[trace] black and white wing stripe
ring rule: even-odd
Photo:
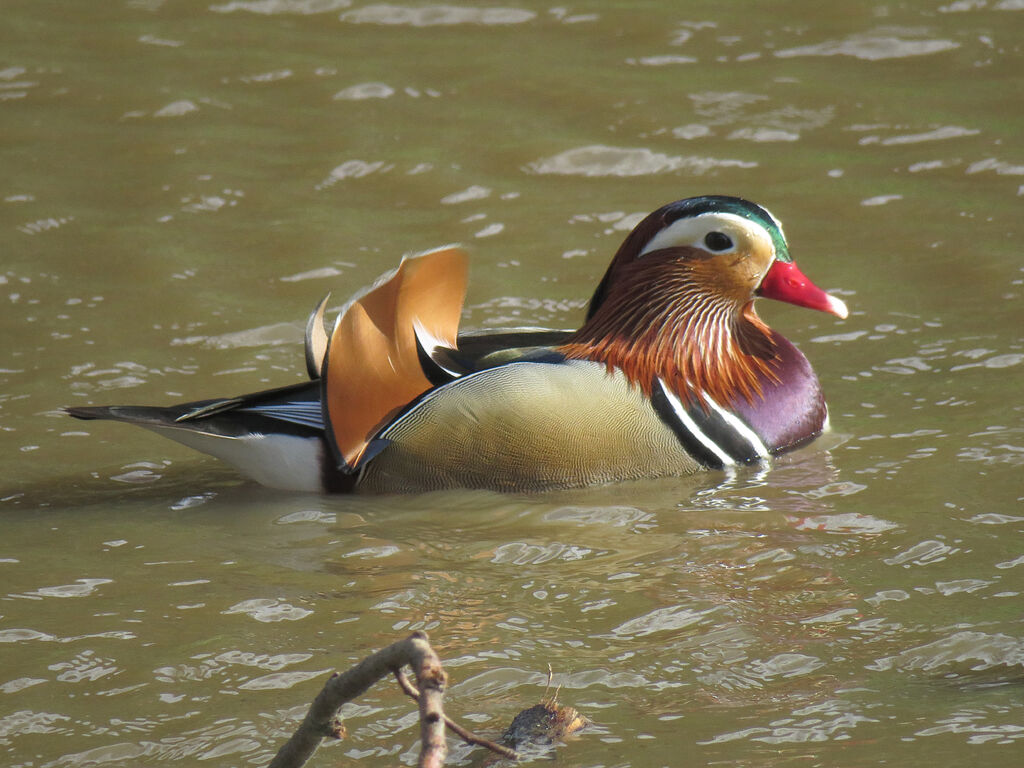
[[[697,403],[683,403],[676,393],[659,378],[655,378],[651,401],[653,406],[664,423],[671,428],[686,451],[706,467],[716,469],[751,463],[766,459],[770,456],[770,452],[759,436],[739,417],[723,408],[705,393],[699,393],[707,408]]]
[[[299,400],[287,402],[262,404],[249,407],[242,407],[237,410],[258,414],[281,421],[304,426],[320,430],[324,429],[324,423],[321,404],[318,398],[317,400]]]
[[[433,386],[439,386],[454,380],[470,372],[455,359],[457,351],[435,337],[417,320],[414,324],[414,333],[421,370]]]
[[[324,430],[324,424],[318,382],[312,381],[236,397],[188,403],[168,409],[163,409],[171,423],[180,424],[183,428],[212,429],[215,421],[221,433],[242,434],[248,431],[261,433],[272,432],[308,435],[310,431],[317,432]]]

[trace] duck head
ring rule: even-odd
[[[760,394],[760,381],[774,379],[777,360],[773,331],[757,316],[753,301],[761,296],[845,317],[849,314],[843,301],[822,291],[801,273],[790,256],[781,223],[763,207],[737,197],[705,196],[672,202],[649,215],[629,234],[617,252],[591,300],[585,323],[562,348],[568,358],[595,360],[619,369],[647,393],[658,376],[684,398],[693,398],[696,392],[704,391],[720,402],[735,402],[738,397],[751,401]]]

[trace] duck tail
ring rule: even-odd
[[[177,419],[180,415],[180,411],[172,408],[137,406],[71,406],[63,409],[67,414],[75,418],[83,420],[105,420],[116,421],[143,426],[174,426]]]

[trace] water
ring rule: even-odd
[[[282,743],[327,675],[417,628],[427,629],[451,672],[450,712],[492,735],[543,694],[548,663],[562,693],[597,726],[559,751],[573,765],[659,766],[679,764],[876,766],[890,763],[1018,766],[1024,737],[1024,549],[1020,215],[1024,181],[1021,4],[1015,0],[825,6],[816,3],[508,5],[360,5],[336,0],[77,4],[8,2],[0,35],[0,222],[5,238],[0,274],[0,435],[0,574],[0,751],[9,766],[262,765]],[[836,434],[759,471],[523,497],[461,492],[402,498],[326,498],[265,492],[218,464],[139,430],[69,421],[58,407],[89,402],[166,403],[286,384],[304,377],[300,335],[306,312],[330,289],[333,306],[409,252],[459,240],[474,257],[465,327],[572,324],[634,217],[678,197],[705,193],[741,194],[767,206],[785,222],[792,252],[807,275],[851,304],[848,321],[762,301],[761,314],[807,352],[825,384]],[[312,764],[412,762],[418,732],[404,697],[382,685],[347,710],[348,739],[321,752]],[[480,757],[454,745],[454,763]]]

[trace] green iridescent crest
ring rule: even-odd
[[[666,206],[664,210],[664,221],[665,225],[682,218],[691,218],[708,213],[726,213],[738,216],[759,224],[770,236],[774,246],[777,260],[788,263],[792,261],[781,224],[768,210],[754,203],[738,197],[713,195],[686,199]]]

